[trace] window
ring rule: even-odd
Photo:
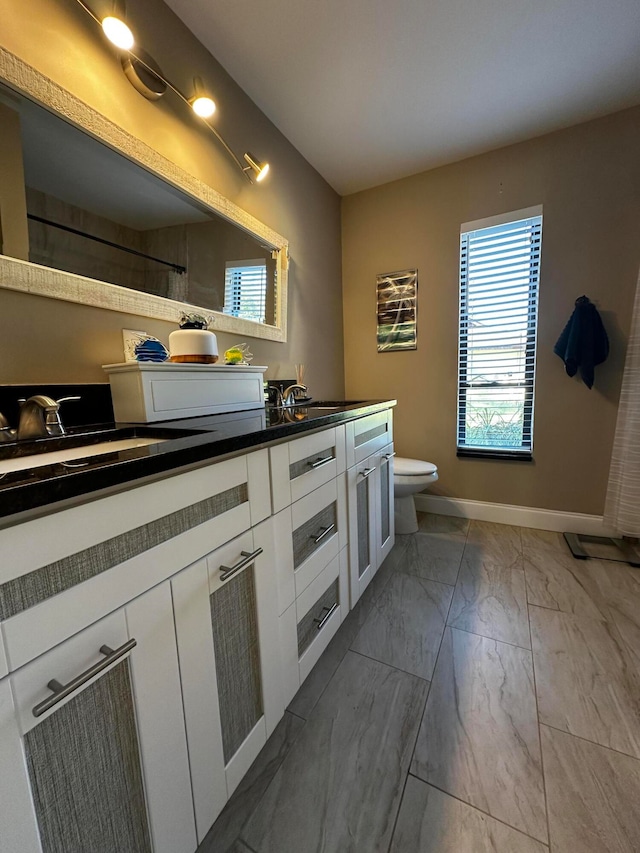
[[[533,444],[533,413],[538,292],[542,219],[542,207],[536,207],[477,222],[463,224],[461,231],[460,276],[459,368],[457,438],[458,455],[531,459]]]
[[[238,261],[227,261],[225,267],[225,292],[223,313],[261,323],[266,323],[266,306],[267,274],[266,261],[261,259]]]

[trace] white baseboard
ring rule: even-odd
[[[615,536],[615,530],[605,527],[602,516],[551,510],[536,508],[446,497],[421,493],[414,496],[417,511],[427,512],[465,518],[561,532],[570,532],[587,535],[602,536]]]

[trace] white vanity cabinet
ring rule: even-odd
[[[170,586],[164,582],[12,673],[8,678],[13,696],[17,734],[9,748],[19,794],[16,813],[21,828],[13,843],[2,831],[2,853],[113,853],[116,849],[143,853],[192,853],[196,845],[187,751]],[[5,753],[11,741],[7,716],[3,709],[0,734],[0,752]],[[9,699],[3,690],[2,707]]]
[[[302,681],[306,678],[393,543],[393,499],[391,411],[387,410],[150,482],[0,530],[0,853],[193,853],[276,726]]]
[[[352,608],[355,604],[394,545],[393,477],[393,445],[389,443],[381,449],[363,458],[347,471],[349,526],[350,587]],[[361,430],[360,435],[373,434],[372,440],[379,445],[381,436],[390,438],[390,429],[382,430],[380,422],[370,429]],[[356,446],[352,446],[354,451],[352,458],[362,455]]]
[[[201,841],[284,713],[279,649],[277,593],[272,522],[268,520],[225,545],[178,574],[171,582],[174,604],[176,629],[198,839]]]
[[[311,670],[349,611],[348,572],[348,530],[345,468],[346,464],[345,425],[319,431],[271,448],[270,458],[277,568],[279,625],[283,696],[287,705]]]
[[[0,731],[1,751],[10,739],[13,764],[21,762],[28,785],[21,812],[29,828],[17,834],[15,853],[73,853],[127,851],[145,853],[194,853],[197,839],[170,578],[223,543],[271,515],[267,450],[261,450],[133,489],[1,531],[0,537],[0,586],[3,640],[19,740]],[[50,695],[61,700],[36,718],[33,709]],[[5,853],[5,821],[11,819],[0,812],[0,849]],[[74,685],[68,698],[57,691],[66,684]],[[277,635],[270,645],[277,650]]]

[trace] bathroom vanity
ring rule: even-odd
[[[22,853],[131,850],[158,853],[193,853],[284,713],[285,709],[393,545],[392,400],[217,416],[162,423],[164,441],[91,457],[6,474],[0,481],[0,706],[0,830],[3,853]]]

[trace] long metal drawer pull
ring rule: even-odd
[[[367,468],[360,472],[358,472],[360,476],[364,479],[368,477],[371,473],[372,474],[375,469],[375,467],[371,467],[373,468]]]
[[[397,455],[395,451],[387,454],[384,454],[384,458],[387,460],[389,460]]]
[[[256,557],[257,557],[263,553],[263,549],[260,547],[253,552],[241,551],[242,558],[238,563],[231,567],[228,567],[223,565],[219,567],[220,573],[220,580],[224,581],[254,561]]]
[[[313,462],[308,463],[312,469],[316,469],[321,467],[333,461],[335,456],[330,455],[329,456],[323,457],[317,459]]]
[[[336,602],[329,608],[324,606],[323,610],[329,611],[320,619],[315,618],[313,621],[317,624],[317,630],[321,630],[328,620],[338,607],[340,603]]]
[[[132,638],[115,650],[106,645],[100,646],[100,651],[105,657],[64,685],[55,679],[48,682],[47,686],[54,694],[33,707],[32,712],[36,718],[41,716],[88,681],[122,657],[137,645],[136,639]]]
[[[311,536],[309,537],[313,540],[314,544],[318,544],[321,541],[331,532],[335,529],[335,522],[324,528],[321,529],[321,532],[317,537]]]

